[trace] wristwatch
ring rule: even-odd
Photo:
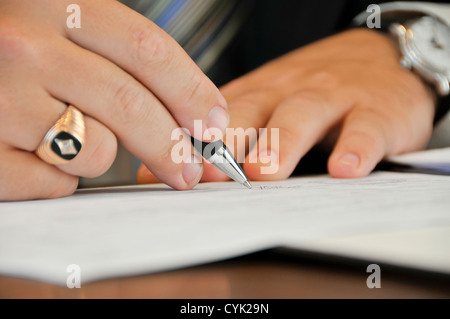
[[[394,23],[390,25],[389,30],[397,40],[402,57],[400,62],[402,66],[415,72],[425,80],[436,88],[436,91],[441,97],[450,95],[450,27],[435,17],[427,15],[408,20],[404,23]]]
[[[450,47],[449,43],[450,39],[450,5],[430,2],[402,1],[379,3],[381,15],[380,31],[388,33],[394,33],[402,56],[401,62],[405,67],[409,67],[425,81],[434,86],[437,98],[437,107],[434,122],[439,122],[450,110],[450,96],[448,92],[450,59],[449,54]],[[367,11],[363,11],[353,19],[352,27],[368,27],[367,20],[371,14]]]

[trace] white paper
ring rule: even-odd
[[[445,173],[450,174],[450,147],[445,147],[447,148],[442,148],[410,153],[402,155],[389,157],[388,160],[390,162],[399,164],[408,165],[414,168],[435,170],[437,172]]]
[[[364,247],[354,247],[352,252],[347,241],[336,247],[334,239],[387,234],[450,227],[450,177],[446,176],[379,172],[362,179],[338,180],[326,176],[293,178],[279,182],[253,182],[253,189],[249,190],[234,182],[200,184],[192,191],[176,191],[161,185],[98,189],[77,191],[75,195],[63,199],[0,203],[0,274],[35,279],[65,286],[68,274],[65,269],[71,264],[80,265],[82,283],[111,277],[143,274],[205,263],[273,247],[292,247],[317,249],[324,252],[336,252],[355,257]],[[450,273],[450,232],[441,233],[439,245],[415,246],[413,242],[404,252],[411,257],[407,266]],[[377,260],[397,262],[373,247],[368,247],[364,259],[373,256]],[[425,260],[421,265],[413,261],[427,256],[427,250],[446,258]],[[390,241],[391,246],[400,249],[406,244],[401,237]]]

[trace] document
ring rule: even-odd
[[[441,148],[401,155],[388,158],[386,162],[390,168],[394,170],[411,171],[427,173],[442,174],[450,175],[450,146],[445,148]]]
[[[176,191],[162,185],[152,185],[79,190],[72,196],[59,199],[0,203],[0,274],[37,280],[65,286],[68,275],[68,266],[74,264],[80,267],[82,283],[108,278],[152,273],[217,261],[269,248],[285,247],[367,260],[368,264],[380,262],[441,273],[450,274],[450,176],[408,173],[376,172],[366,178],[358,179],[333,179],[328,176],[298,177],[278,182],[252,182],[254,188],[249,190],[234,182],[200,184],[190,191]]]

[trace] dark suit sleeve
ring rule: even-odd
[[[377,2],[366,0],[305,1],[296,0],[255,0],[249,17],[242,29],[221,56],[215,66],[209,71],[208,75],[218,87],[284,54],[313,42],[332,35],[351,27],[353,18],[360,13],[366,10],[369,5]],[[436,122],[450,109],[450,98],[440,99]],[[449,0],[443,1],[436,0],[431,2],[449,3]],[[245,2],[254,0],[241,0]]]
[[[360,0],[356,1],[347,1],[341,0],[331,1],[255,0],[253,4],[253,8],[247,21],[238,34],[222,55],[215,67],[208,74],[213,80],[219,86],[256,68],[267,62],[293,50],[343,30],[351,25],[351,20],[359,13],[367,8],[373,1]]]
[[[223,53],[216,64],[207,75],[219,86],[252,70],[271,60],[300,47],[342,31],[351,26],[352,20],[356,15],[366,10],[369,5],[377,2],[366,0],[331,0],[327,1],[293,0],[241,0],[245,1],[253,1],[253,8],[248,19],[238,34]],[[435,2],[449,2],[436,0]]]

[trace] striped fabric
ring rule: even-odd
[[[185,50],[201,69],[205,72],[211,67],[241,26],[249,11],[252,1],[232,0],[123,0],[122,2],[147,17],[173,37]]]

